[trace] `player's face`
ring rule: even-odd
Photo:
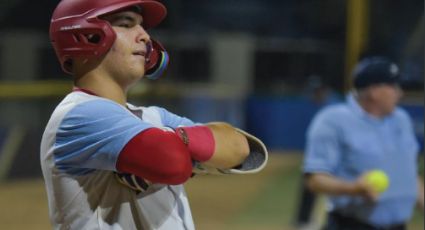
[[[127,86],[141,78],[145,73],[145,62],[147,51],[146,44],[150,41],[150,37],[141,25],[143,21],[143,17],[139,14],[132,11],[123,11],[103,17],[106,20],[111,24],[117,36],[115,42],[105,57],[102,63],[106,71],[118,81],[122,85]]]
[[[384,115],[386,115],[392,112],[396,106],[400,99],[402,95],[402,91],[398,85],[394,84],[378,84],[380,85],[371,86],[373,87],[372,92],[373,97],[376,104]]]

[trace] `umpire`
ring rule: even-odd
[[[414,132],[411,119],[406,111],[396,106],[403,94],[399,86],[399,71],[397,65],[384,57],[370,57],[364,59],[358,64],[353,72],[354,82],[354,90],[348,95],[345,103],[326,107],[315,116],[307,134],[307,149],[304,164],[304,170],[307,186],[316,193],[322,193],[329,196],[328,219],[325,229],[330,230],[404,230],[413,213],[416,204],[424,211],[424,196],[422,179],[418,177],[417,160],[419,148]],[[365,180],[366,173],[376,169],[384,171],[389,177],[390,185],[384,193],[378,194]]]

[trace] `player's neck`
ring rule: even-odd
[[[374,117],[378,118],[382,118],[386,116],[387,114],[382,111],[378,105],[377,105],[372,101],[365,99],[363,100],[358,100],[359,105],[369,114]]]
[[[75,79],[74,85],[79,88],[88,90],[92,92],[98,96],[106,98],[125,106],[127,101],[126,90],[117,83],[110,78],[103,76],[99,74],[93,74],[87,74],[81,77]]]

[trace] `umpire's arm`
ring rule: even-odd
[[[371,185],[367,183],[365,178],[367,173],[360,176],[357,180],[353,181],[347,181],[327,173],[319,173],[310,173],[306,174],[306,184],[308,188],[312,191],[316,193],[321,193],[334,196],[344,195],[353,196],[361,196],[371,201],[376,201],[378,198],[378,194],[376,193]]]
[[[418,207],[421,211],[424,211],[424,185],[423,178],[420,176],[418,176],[418,197],[417,201]]]

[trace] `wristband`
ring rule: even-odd
[[[212,156],[214,152],[215,148],[215,142],[213,134],[211,130],[206,126],[193,126],[189,127],[180,127],[176,129],[177,134],[183,142],[188,148],[192,158],[193,159],[199,162],[204,162],[209,160]]]

